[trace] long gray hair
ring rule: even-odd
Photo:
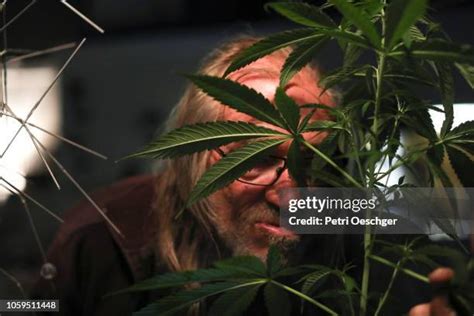
[[[154,208],[154,225],[156,232],[155,251],[158,255],[158,261],[165,264],[167,269],[173,271],[179,271],[195,269],[205,267],[220,257],[228,255],[228,250],[220,244],[215,227],[215,214],[208,200],[203,200],[186,209],[178,219],[174,218],[178,211],[182,209],[193,187],[207,168],[209,161],[209,150],[200,153],[180,158],[163,161],[156,185],[156,198]],[[224,107],[219,103],[208,96],[193,85],[188,85],[183,96],[172,112],[166,127],[168,131],[185,125],[222,119]],[[222,76],[225,71],[237,54],[259,40],[260,38],[245,36],[228,42],[212,52],[204,61],[198,73],[215,76]],[[289,48],[284,48],[272,54],[285,59],[292,50]],[[277,76],[281,69],[276,69]],[[311,68],[317,73],[316,67]]]

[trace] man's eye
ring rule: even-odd
[[[253,168],[249,170],[242,176],[242,178],[251,180],[261,175],[261,170],[263,169],[257,168]]]
[[[265,166],[271,166],[275,164],[275,159],[274,159],[270,157],[267,157],[265,158],[261,161],[259,165],[267,167]]]

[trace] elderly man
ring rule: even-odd
[[[307,255],[300,237],[278,225],[277,209],[279,205],[278,189],[297,185],[279,160],[265,161],[228,186],[186,210],[181,217],[175,219],[176,212],[182,208],[193,186],[206,169],[239,144],[231,144],[215,150],[164,162],[157,176],[144,176],[128,179],[96,193],[94,198],[124,235],[118,235],[86,201],[66,213],[65,220],[49,251],[50,268],[58,272],[41,279],[35,288],[33,297],[59,298],[61,315],[129,315],[152,299],[146,295],[121,295],[102,299],[105,294],[127,287],[154,274],[170,271],[179,271],[207,267],[216,260],[233,255],[250,254],[265,258],[270,245],[277,244],[287,249],[299,247],[300,257]],[[263,126],[267,125],[219,103],[190,85],[167,122],[170,129],[193,123],[222,120],[251,122]],[[280,50],[230,74],[228,78],[256,90],[272,102],[279,83],[280,70],[290,50]],[[334,106],[336,102],[331,90],[322,94],[318,84],[318,71],[307,65],[285,87],[285,92],[299,104],[317,103]],[[253,38],[241,38],[224,45],[209,55],[199,73],[221,76],[236,55],[257,40]],[[437,296],[432,304],[420,305],[411,311],[414,315],[436,315],[446,315],[450,312],[444,299]],[[316,243],[325,250],[311,256],[331,257],[338,249],[322,237],[315,237]],[[444,269],[432,275],[432,282],[449,281],[452,271]],[[304,138],[315,146],[323,140],[324,134],[308,133]],[[289,145],[284,143],[276,149],[274,156],[286,157]],[[316,112],[312,120],[324,119],[323,112]]]

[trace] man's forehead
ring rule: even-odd
[[[331,97],[324,95],[318,95],[322,92],[317,86],[316,82],[311,82],[313,83],[296,81],[286,85],[285,93],[299,105],[318,104],[334,105]],[[269,101],[274,104],[275,94],[277,88],[279,84],[279,77],[263,77],[258,75],[249,75],[241,78],[240,83],[259,92]],[[231,120],[236,119],[253,122],[257,121],[250,116],[239,112],[227,106],[224,109],[224,119]],[[309,114],[313,109],[301,106],[300,113],[303,116]],[[318,111],[314,114],[316,115],[323,111]]]
[[[255,90],[260,93],[272,103],[274,103],[275,92],[280,82],[280,72],[287,56],[286,54],[277,52],[266,56],[230,74],[228,78]],[[311,104],[324,104],[333,106],[334,102],[331,96],[327,93],[321,93],[324,91],[318,86],[319,75],[316,69],[309,66],[305,66],[292,78],[284,88],[287,95],[293,99],[298,105]],[[235,120],[244,121],[260,125],[263,124],[259,120],[226,106],[224,109],[223,114],[225,120]],[[327,119],[327,112],[319,110],[314,112],[311,121],[322,119]],[[302,118],[312,112],[312,108],[300,108],[300,113]]]

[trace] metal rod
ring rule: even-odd
[[[89,24],[94,28],[101,33],[105,33],[104,29],[103,29],[90,19],[82,13],[77,9],[70,4],[65,0],[61,0],[61,4],[62,3],[77,15]]]
[[[16,193],[25,197],[33,203],[42,209],[57,220],[62,223],[64,222],[60,217],[46,207],[29,195],[27,193],[23,192],[17,188],[3,177],[0,177],[1,182],[2,181],[12,188]]]
[[[43,264],[47,262],[46,256],[46,253],[42,244],[35,224],[34,223],[29,207],[24,197],[20,196],[19,197],[22,203],[28,218],[30,226],[32,230],[34,237],[43,260]]]
[[[30,138],[37,152],[46,168],[52,179],[59,191],[61,188],[61,187],[58,181],[48,163],[40,149],[35,138],[32,137],[32,134],[28,127],[25,127],[26,132],[27,131],[30,136]]]
[[[105,213],[96,203],[74,178],[64,167],[47,149],[46,150],[40,142],[39,145],[43,147],[44,150],[49,157],[74,185],[82,194],[92,205],[99,213],[104,219],[116,232],[118,234],[122,237],[124,237],[120,230],[118,228],[108,217]],[[34,134],[32,137],[35,138]]]
[[[74,141],[64,137],[60,135],[47,130],[35,124],[29,122],[25,122],[26,125],[30,126],[39,130],[49,135],[67,143],[77,148],[94,155],[102,159],[107,160],[108,158],[107,156],[103,155],[98,152],[91,149]],[[7,113],[2,114],[6,116],[15,119],[21,123],[25,121],[19,118]]]
[[[9,26],[21,16],[33,5],[36,3],[36,0],[33,0],[26,6],[17,14],[9,21],[0,28],[0,32],[2,32],[6,30]]]
[[[70,42],[72,43],[68,43],[41,50],[32,52],[22,55],[11,58],[7,60],[7,63],[14,63],[23,60],[40,56],[68,49],[73,47],[77,45],[77,43],[75,42]]]
[[[40,98],[30,110],[27,116],[24,121],[26,123],[31,116],[38,107],[47,94],[51,89],[57,81],[65,69],[67,67],[78,51],[82,46],[86,40],[86,38],[83,38],[82,40],[66,61],[50,84]],[[0,153],[0,158],[2,158],[9,149],[21,130],[25,125],[26,124],[22,124],[17,130],[13,137],[12,137],[2,153],[1,155]]]

